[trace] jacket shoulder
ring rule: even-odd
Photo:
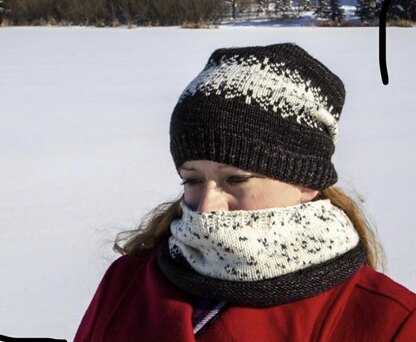
[[[143,272],[150,259],[152,259],[154,253],[153,251],[143,256],[137,256],[128,254],[121,256],[111,263],[104,275],[99,287],[100,287],[107,292],[111,293],[110,297],[114,297],[123,293],[135,279],[135,277],[140,276]],[[108,301],[108,294],[107,299]]]
[[[128,275],[132,275],[137,272],[138,268],[146,263],[147,259],[148,259],[149,255],[143,256],[136,256],[128,254],[127,255],[123,255],[114,260],[108,268],[106,272],[105,276],[109,277],[110,276]]]
[[[87,309],[83,317],[75,335],[74,342],[98,340],[106,326],[108,320],[111,316],[114,309],[115,309],[130,285],[134,283],[134,279],[142,273],[144,268],[152,254],[145,256],[141,256],[125,255],[121,256],[111,263],[98,286],[94,296]]]
[[[416,341],[416,294],[394,281],[386,275],[375,271],[367,266],[363,266],[358,272],[357,279],[344,310],[334,340],[351,340],[355,341],[359,340],[372,341]]]
[[[415,310],[416,306],[416,294],[400,284],[396,282],[386,275],[376,271],[367,266],[363,266],[361,271],[362,275],[357,285],[358,288],[365,292],[368,297],[374,297],[380,300],[389,302],[390,305],[396,305],[401,306],[404,310],[409,312]]]

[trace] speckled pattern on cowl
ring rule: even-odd
[[[169,240],[169,249],[172,257],[183,256],[192,268],[200,274],[214,278],[235,281],[254,281],[268,279],[300,270],[329,260],[345,253],[357,246],[359,238],[351,222],[343,211],[332,204],[329,200],[325,199],[286,207],[255,210],[246,210],[203,212],[192,211],[183,201],[181,204],[183,215],[181,219],[175,220],[171,223],[171,236]]]

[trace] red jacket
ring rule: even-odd
[[[310,298],[268,308],[257,308],[232,306],[225,309],[213,323],[194,337],[191,321],[192,309],[189,296],[168,282],[158,268],[155,253],[145,257],[122,256],[113,263],[106,272],[89,307],[84,316],[75,337],[75,342],[86,341],[121,341],[125,342],[152,341],[186,342],[191,341],[257,341],[407,341],[416,341],[416,295],[384,275],[364,266],[346,282],[319,295]]]

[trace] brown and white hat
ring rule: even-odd
[[[320,190],[337,182],[337,174],[331,160],[338,137],[338,123],[345,99],[345,89],[342,81],[324,65],[296,44],[284,43],[265,46],[226,48],[218,49],[213,52],[204,68],[182,93],[173,111],[170,127],[170,146],[172,155],[177,169],[186,161],[204,159],[227,164],[286,182]]]

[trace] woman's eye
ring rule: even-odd
[[[231,184],[232,185],[237,185],[241,183],[247,182],[249,179],[255,177],[253,176],[231,176],[226,179],[227,183]],[[186,178],[188,179],[183,178],[181,185],[195,186],[196,185],[203,183],[203,181],[201,180],[196,179],[192,178]]]
[[[181,185],[185,185],[192,186],[197,184],[201,182],[200,181],[196,179],[183,179],[183,182],[182,180]]]
[[[228,177],[227,181],[232,184],[234,183],[235,184],[247,182],[249,179],[253,177],[254,176],[230,176],[232,177]]]

